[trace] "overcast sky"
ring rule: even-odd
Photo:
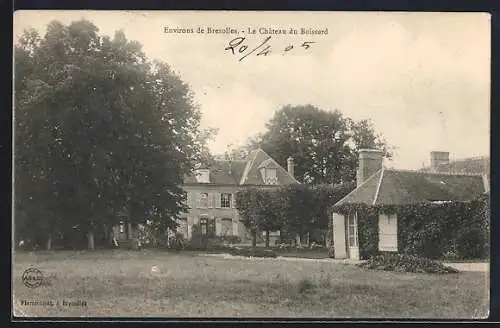
[[[123,29],[127,38],[139,41],[148,56],[166,61],[190,84],[203,114],[202,126],[219,128],[218,137],[209,145],[214,153],[224,152],[227,144],[242,144],[248,138],[264,130],[265,122],[270,119],[275,111],[285,104],[311,104],[327,110],[338,109],[353,119],[372,119],[377,130],[385,136],[389,144],[396,147],[396,155],[390,166],[415,170],[429,163],[429,152],[435,150],[449,151],[452,159],[489,154],[490,122],[490,15],[478,13],[397,13],[353,12],[347,13],[265,12],[169,12],[27,11],[15,13],[14,30],[16,38],[26,27],[34,27],[44,33],[46,24],[55,18],[66,24],[82,18],[94,21],[102,34],[113,35],[116,30]],[[260,27],[270,29],[310,28],[328,30],[328,34],[319,36],[293,35],[272,35],[269,43],[272,53],[268,56],[249,56],[242,61],[224,50],[230,40],[236,37],[247,37],[249,50],[263,41],[268,35],[259,34],[249,35],[241,30]],[[232,27],[241,32],[237,35],[164,33],[164,28],[208,28]],[[299,46],[305,41],[315,41],[307,51]],[[283,51],[289,44],[295,46],[283,56]]]

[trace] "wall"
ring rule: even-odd
[[[333,226],[332,224],[333,232],[333,242],[334,246],[335,258],[342,259],[347,258],[346,245],[346,226],[345,217],[342,215],[334,212],[333,217]]]

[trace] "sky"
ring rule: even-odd
[[[148,58],[166,61],[190,86],[202,113],[202,127],[218,128],[218,135],[208,144],[214,154],[225,152],[229,144],[241,145],[249,138],[265,130],[265,124],[281,106],[311,104],[325,110],[339,110],[346,116],[356,120],[369,119],[395,150],[395,156],[388,166],[404,169],[417,169],[429,164],[430,151],[449,151],[451,159],[487,155],[490,149],[490,15],[483,13],[310,12],[204,12],[72,11],[17,11],[14,17],[14,39],[26,28],[32,27],[44,34],[46,25],[54,19],[66,24],[81,19],[91,20],[99,29],[99,33],[112,36],[117,30],[123,30],[128,39],[140,41]],[[270,53],[266,56],[255,56],[261,48],[240,61],[240,57],[256,47],[269,36]],[[236,47],[236,55],[225,49],[231,40],[238,37],[245,38],[242,44],[249,48]],[[239,34],[206,34],[208,27],[215,29],[232,28]],[[205,33],[165,33],[165,29],[192,29],[196,32],[199,26]],[[301,28],[326,31],[327,35],[300,35]],[[283,29],[288,32],[293,27],[299,34],[268,34],[263,30]],[[310,48],[301,47],[302,42],[309,42]],[[257,30],[251,35],[248,30]]]

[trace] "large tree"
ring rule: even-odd
[[[339,110],[329,111],[320,109],[311,105],[295,106],[287,105],[277,111],[266,125],[267,131],[251,141],[252,146],[259,146],[280,163],[285,163],[288,157],[293,156],[295,164],[295,176],[301,182],[314,184],[347,182],[354,180],[356,175],[357,153],[360,148],[382,148],[387,150],[387,145],[381,136],[377,135],[372,124],[369,120],[356,121],[344,116]]]
[[[49,241],[54,233],[64,234],[76,228],[87,233],[90,248],[94,247],[94,232],[105,230],[120,220],[117,213],[125,212],[132,224],[142,223],[148,220],[161,229],[174,226],[179,213],[186,210],[183,203],[185,197],[180,187],[183,178],[206,153],[205,134],[199,127],[200,113],[194,102],[188,86],[165,63],[148,61],[139,43],[127,40],[123,32],[117,31],[113,38],[98,35],[98,28],[89,21],[79,20],[65,26],[56,20],[50,23],[43,38],[34,30],[26,30],[15,47],[15,180],[16,214],[23,213],[22,227],[17,229],[34,238],[41,235]]]

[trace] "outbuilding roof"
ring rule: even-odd
[[[382,168],[370,177],[361,185],[334,205],[339,205],[347,203],[362,203],[372,205],[398,205],[424,202],[447,201],[465,201],[474,199],[488,190],[487,183],[487,179],[484,175],[476,174],[460,174],[434,173],[418,171],[408,171]]]

